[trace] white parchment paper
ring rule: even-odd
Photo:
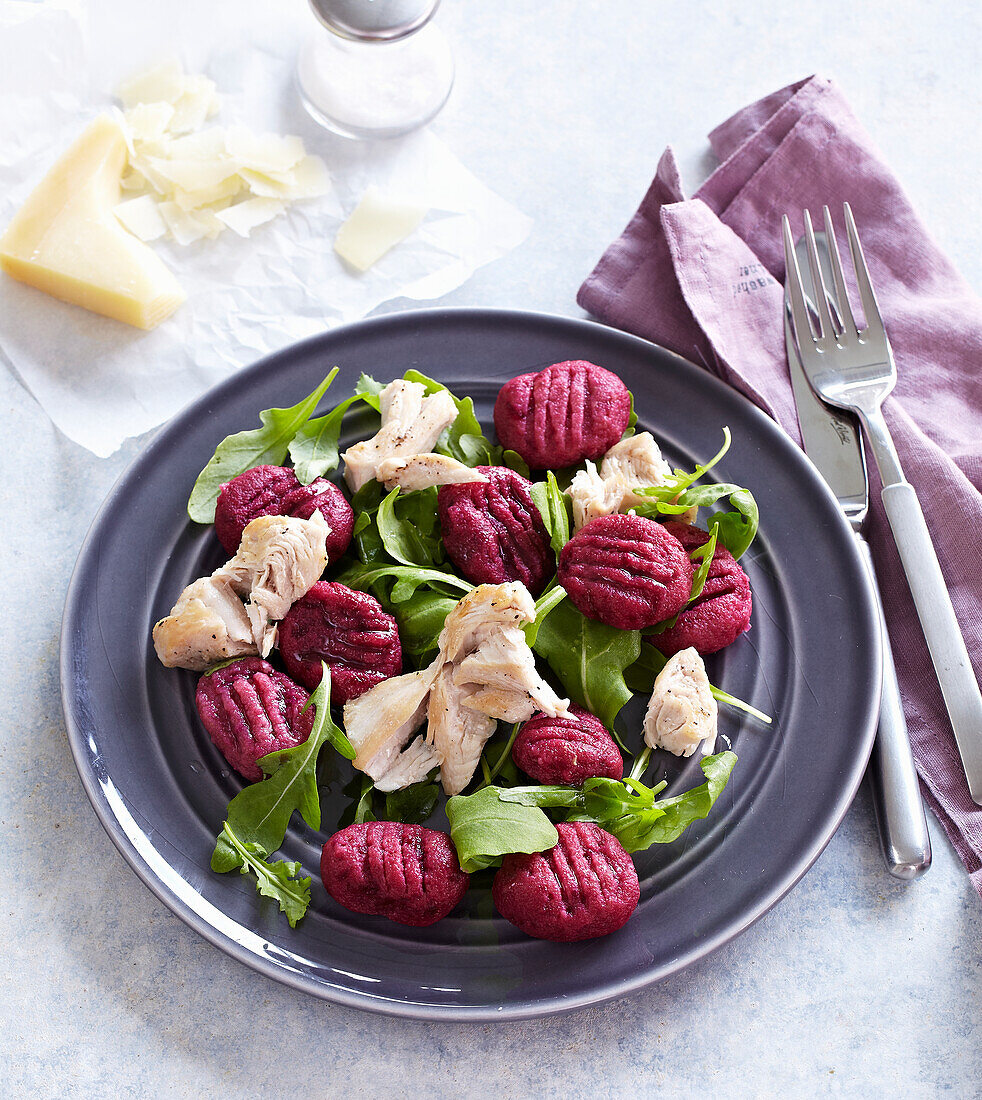
[[[0,0],[0,227],[5,225],[51,164],[94,116],[110,107],[112,90],[122,77],[167,56],[179,56],[188,72],[203,72],[217,82],[223,108],[212,124],[242,123],[253,130],[297,134],[326,161],[334,183],[333,194],[292,205],[286,214],[242,239],[231,232],[184,247],[157,241],[154,246],[188,292],[187,303],[149,334],[58,301],[0,275],[0,352],[62,432],[98,455],[107,457],[127,438],[158,425],[210,385],[266,353],[337,324],[357,319],[392,298],[433,299],[461,285],[477,268],[519,245],[530,232],[531,220],[479,182],[435,136],[425,130],[394,141],[363,143],[333,137],[310,120],[299,103],[294,84],[296,57],[302,38],[316,26],[302,0],[167,0],[153,4],[123,0],[98,0],[87,6],[70,0]],[[336,230],[370,183],[430,209],[421,227],[364,275],[353,275],[332,251]]]

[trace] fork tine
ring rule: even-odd
[[[815,307],[818,315],[820,328],[819,337],[825,340],[835,342],[836,332],[828,301],[828,292],[822,275],[815,236],[810,214],[807,208],[803,213],[806,248],[814,291]]]
[[[808,309],[805,300],[803,286],[795,252],[788,215],[784,215],[782,221],[786,267],[786,286],[790,303],[793,328],[799,346],[803,346],[808,338],[814,339],[812,332]]]
[[[846,333],[854,336],[858,334],[858,328],[851,307],[846,286],[835,233],[829,208],[826,204],[823,208],[824,223],[828,253],[832,271],[837,309],[843,328]]]
[[[855,222],[849,203],[845,201],[843,205],[850,252],[854,268],[862,306],[866,321],[866,330],[876,333],[884,333],[882,319],[876,300]]]

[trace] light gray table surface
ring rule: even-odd
[[[101,500],[146,438],[102,461],[63,439],[10,372],[0,370],[4,423],[0,487],[5,553],[3,730],[0,736],[0,1080],[4,1097],[539,1096],[543,1097],[890,1096],[978,1095],[982,1076],[982,907],[954,853],[933,820],[934,866],[922,881],[894,883],[882,868],[869,794],[864,788],[818,863],[782,903],[737,940],[682,974],[631,997],[562,1017],[496,1025],[427,1024],[376,1017],[299,995],[231,961],[172,916],[134,876],[105,835],[83,794],[69,753],[59,699],[58,634],[64,595],[78,547]],[[939,240],[975,287],[982,285],[982,227],[979,222],[980,8],[964,0],[945,5],[828,0],[823,5],[722,0],[714,5],[646,0],[499,0],[495,4],[446,0],[440,19],[457,48],[458,86],[434,128],[478,175],[536,219],[530,240],[443,300],[448,305],[519,307],[576,315],[575,288],[633,212],[665,144],[674,144],[692,188],[712,169],[705,133],[739,106],[815,70],[838,80]]]

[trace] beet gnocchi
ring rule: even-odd
[[[682,544],[660,524],[640,516],[615,514],[592,519],[562,549],[557,578],[577,608],[587,617],[621,629],[636,630],[654,626],[679,612],[689,599],[692,585],[693,566]]]
[[[750,628],[752,597],[748,576],[724,546],[717,544],[703,589],[690,606],[682,609],[674,626],[650,639],[665,656],[671,656],[691,646],[704,655],[715,653],[729,645]],[[664,524],[665,528],[689,551],[705,544],[709,539],[709,534],[695,527],[674,521]]]
[[[453,844],[445,833],[419,826],[390,822],[371,822],[351,825],[337,833],[324,845],[321,861],[321,876],[326,890],[340,904],[355,912],[386,917],[395,922],[418,927],[430,925],[448,915],[461,901],[468,887],[469,875],[460,870]]]
[[[256,657],[244,657],[201,677],[195,693],[195,703],[200,718],[211,738],[233,768],[249,781],[257,781],[263,778],[263,773],[257,762],[261,756],[305,742],[312,728],[313,712],[304,710],[308,700],[306,691],[267,662]]]
[[[308,485],[301,484],[293,470],[285,467],[265,465],[252,468],[222,485],[215,509],[215,528],[220,542],[231,555],[237,550],[245,527],[253,520],[263,515],[282,515],[308,519],[318,509],[330,528],[326,548],[329,563],[335,561],[346,551],[351,540],[354,520],[352,509],[340,489],[332,482],[319,477]]]
[[[248,785],[231,803],[211,860],[215,872],[243,871],[295,926],[311,904],[311,882],[284,842],[291,819],[323,832],[319,873],[330,899],[351,911],[422,928],[452,913],[468,891],[471,874],[484,872],[497,913],[531,937],[567,943],[606,935],[622,927],[640,901],[640,885],[631,855],[671,841],[712,809],[737,760],[730,750],[714,754],[720,700],[770,719],[712,686],[700,655],[726,646],[750,626],[750,584],[737,562],[756,532],[757,507],[748,491],[726,481],[715,487],[694,484],[727,450],[689,475],[664,461],[652,432],[631,433],[632,396],[616,374],[585,360],[570,360],[513,378],[501,388],[493,409],[498,441],[486,437],[471,400],[412,369],[385,385],[363,375],[352,393],[303,432],[300,450],[268,416],[250,436],[252,454],[292,455],[299,466],[248,465],[241,443],[224,443],[195,483],[187,512],[196,523],[211,521],[230,560],[187,586],[152,636],[164,666],[207,671],[196,684],[195,707],[215,745]],[[690,558],[710,536],[673,518],[721,500],[730,507],[712,563]],[[694,755],[706,782],[680,793],[644,776],[663,771],[664,754]],[[623,707],[634,691],[650,696],[643,729],[630,729]],[[328,786],[350,800],[339,823],[322,818],[321,798]],[[350,407],[376,432],[350,444]],[[299,405],[313,414],[338,367]],[[424,826],[443,807],[450,834]],[[693,597],[697,562],[709,576]],[[354,494],[351,504],[339,486],[342,477]]]
[[[530,482],[518,473],[506,467],[479,466],[478,470],[487,476],[488,482],[441,486],[438,496],[438,507],[442,536],[447,553],[464,577],[476,584],[521,581],[533,595],[538,595],[553,567],[553,557],[544,523],[532,499]]]
[[[631,397],[624,383],[610,371],[589,362],[576,360],[554,364],[538,372],[521,375],[504,384],[498,396],[494,410],[495,429],[502,445],[517,452],[533,470],[564,467],[601,456],[620,439],[628,425],[631,407]]]
[[[332,702],[339,704],[347,703],[383,680],[399,674],[402,668],[402,652],[396,620],[368,593],[353,590],[342,584],[321,581],[314,585],[305,596],[295,603],[280,624],[279,633],[280,652],[290,674],[311,690],[321,682],[323,660],[330,667],[332,681]]]
[[[640,901],[640,887],[633,861],[617,839],[595,824],[583,821],[557,824],[559,841],[551,850],[530,855],[518,854],[506,855],[491,887],[494,903],[500,914],[529,936],[559,942],[572,942],[608,935],[624,925]]]
[[[573,718],[551,717],[544,715],[535,716],[521,727],[512,749],[512,758],[520,769],[540,783],[580,785],[589,778],[602,777],[620,780],[623,776],[623,760],[615,742],[600,720],[581,707],[574,705],[570,708]]]

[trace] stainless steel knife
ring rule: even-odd
[[[863,533],[868,507],[868,479],[862,440],[852,416],[832,410],[816,397],[803,371],[794,338],[787,300],[785,304],[785,333],[790,375],[804,449],[829,485],[854,532],[869,573],[879,616],[883,656],[883,681],[878,729],[868,771],[884,859],[891,874],[906,881],[922,875],[931,864],[931,846],[881,600],[870,550]],[[798,241],[799,263],[807,296],[814,302],[814,292],[802,243]],[[823,233],[815,234],[824,278],[829,255]],[[826,286],[834,285],[829,270]],[[837,304],[830,300],[830,307],[838,313]]]

